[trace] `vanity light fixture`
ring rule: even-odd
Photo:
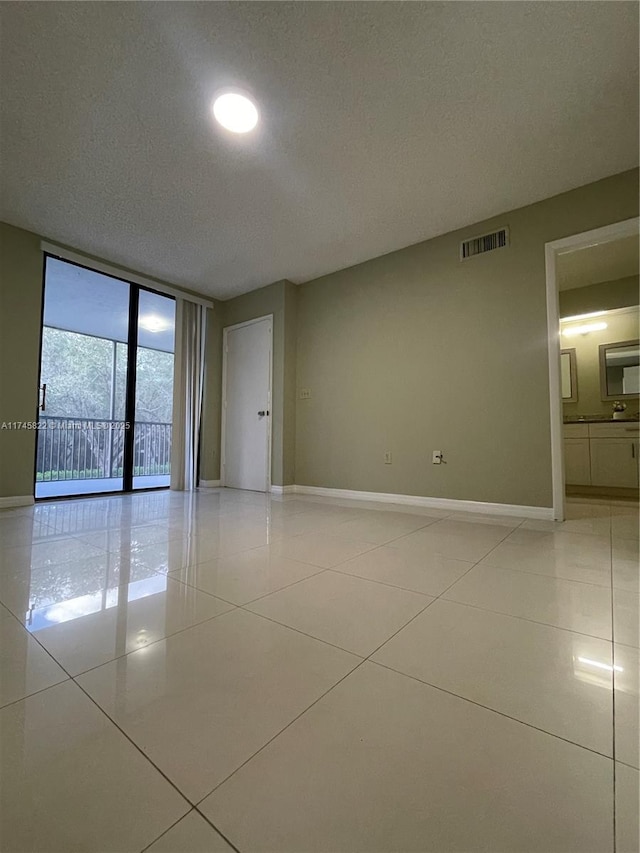
[[[597,322],[571,327],[563,330],[562,333],[565,337],[572,337],[580,335],[585,335],[590,332],[603,330],[607,328],[607,323],[603,322]]]
[[[213,104],[213,113],[216,120],[225,128],[233,133],[244,134],[254,129],[258,122],[259,116],[257,108],[250,98],[239,92],[225,92],[217,97]]]
[[[572,316],[560,318],[560,322],[562,323],[580,321],[593,318],[595,317],[602,316],[607,312],[604,311],[597,311],[588,313]]]

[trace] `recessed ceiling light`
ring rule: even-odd
[[[259,117],[257,107],[247,96],[234,92],[228,92],[217,97],[214,102],[213,107],[214,118],[225,128],[235,133],[246,133],[255,128]]]

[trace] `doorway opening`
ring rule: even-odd
[[[169,487],[172,420],[175,319],[175,299],[115,277],[45,254],[43,312],[41,334],[40,385],[35,470],[35,499]]]
[[[554,519],[564,521],[565,494],[612,497],[638,497],[638,373],[640,369],[640,353],[638,325],[638,244],[639,218],[634,218],[546,244],[546,270],[553,500]]]

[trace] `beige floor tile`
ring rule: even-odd
[[[376,547],[373,543],[360,541],[336,535],[333,529],[326,532],[319,531],[277,541],[270,546],[275,554],[323,568],[329,568],[337,565],[360,554],[371,550]]]
[[[350,520],[339,525],[335,530],[336,534],[363,541],[381,545],[420,529],[436,523],[436,519],[426,517],[395,512],[380,512],[376,513],[369,513],[362,517]]]
[[[512,544],[507,540],[499,545],[480,562],[484,565],[489,565],[501,568],[546,575],[555,578],[602,585],[610,589],[611,583],[611,557],[605,554],[593,552],[589,548],[560,550],[544,549],[536,545]],[[582,536],[581,540],[595,539],[595,537]]]
[[[193,803],[201,799],[359,662],[356,657],[249,613],[235,610],[80,676],[77,681]]]
[[[551,532],[528,529],[523,524],[521,527],[511,532],[505,540],[505,544],[535,547],[539,552],[547,554],[569,552],[573,554],[584,554],[603,559],[610,559],[611,549],[610,534],[600,535],[562,531]]]
[[[555,578],[479,564],[443,594],[445,599],[519,617],[608,640],[612,638],[611,619],[611,594],[606,588],[590,584],[561,580]]]
[[[6,517],[0,514],[0,548],[18,547],[37,543],[56,536],[56,532],[49,526],[38,521],[33,515],[25,516],[10,516]]]
[[[339,565],[336,570],[345,573],[437,597],[469,570],[475,564],[432,553],[423,555],[410,549],[400,549],[391,545],[378,548]]]
[[[494,526],[506,527],[512,529],[517,528],[525,519],[521,517],[501,515],[486,513],[478,513],[459,511],[448,514],[448,519],[456,521],[462,521],[470,523],[486,524]]]
[[[220,534],[207,532],[191,537],[190,544],[191,563],[196,563],[231,555],[269,544],[270,538],[268,531],[259,525],[254,525],[251,531],[243,532],[231,531]]]
[[[179,794],[76,685],[69,682],[52,687],[0,711],[0,736],[2,740],[3,778],[0,813],[2,848],[10,853],[29,851],[41,853],[137,853],[189,810],[188,804]]]
[[[607,516],[568,518],[563,522],[559,522],[544,520],[525,520],[520,529],[547,533],[572,533],[586,535],[593,535],[601,537],[609,537],[611,529],[611,520],[607,511]]]
[[[137,560],[137,555],[102,552],[100,556],[82,560],[76,560],[37,569],[21,569],[0,575],[0,601],[21,620],[33,622],[32,613],[49,606],[97,594],[108,588],[116,587],[122,582],[143,580],[157,574]]]
[[[613,756],[613,708],[610,642],[439,599],[374,654],[373,660],[541,729],[608,756]],[[593,661],[601,666],[591,666],[586,662]]]
[[[565,514],[567,520],[591,519],[601,517],[607,518],[611,516],[611,509],[607,501],[599,502],[591,500],[585,503],[577,503],[573,498],[567,498],[565,505]]]
[[[455,536],[494,545],[501,541],[510,534],[511,525],[497,524],[484,521],[479,522],[477,517],[473,520],[461,520],[457,518],[448,518],[438,521],[435,525],[425,532],[446,536]]]
[[[143,547],[160,543],[164,543],[173,539],[181,538],[181,534],[175,529],[167,525],[151,524],[130,527],[126,525],[92,533],[84,533],[75,537],[87,544],[92,545],[106,551],[136,551]]]
[[[313,510],[300,513],[290,516],[270,518],[267,524],[270,542],[280,539],[286,539],[306,534],[311,534],[321,531],[331,531],[335,533],[343,523],[340,517],[334,512],[324,512]]]
[[[49,652],[72,676],[147,646],[159,640],[230,610],[233,605],[163,575],[155,573],[150,577],[127,584],[104,589],[93,595],[58,603],[31,614],[35,624],[43,624],[36,634],[39,641]]]
[[[236,555],[193,565],[171,573],[172,577],[238,605],[247,603],[324,570],[318,567],[288,559],[275,553],[268,545],[240,553]]]
[[[612,553],[613,577],[613,585],[618,588],[640,593],[640,555],[638,541],[630,539],[614,539]]]
[[[635,769],[616,763],[615,770],[616,781],[615,792],[616,824],[616,853],[636,853],[640,848],[640,773]]]
[[[615,643],[614,648],[615,719],[615,747],[617,759],[640,770],[640,653],[638,649]]]
[[[211,825],[194,809],[143,852],[146,853],[232,853],[233,849]]]
[[[67,679],[67,675],[8,610],[0,606],[0,707],[24,698]]]
[[[637,509],[625,512],[618,510],[612,510],[611,525],[612,535],[614,542],[618,539],[634,539],[637,541],[639,537],[640,520]]]
[[[208,558],[202,558],[201,550],[197,547],[198,543],[197,537],[185,537],[165,542],[144,546],[135,552],[135,557],[140,563],[157,572],[166,573],[180,569],[186,566],[191,565]]]
[[[14,547],[8,547],[0,550],[0,572],[9,573],[19,570],[37,569],[75,560],[89,559],[93,557],[99,557],[104,551],[92,545],[83,542],[79,539],[72,537],[63,537],[33,544]]]
[[[612,761],[371,663],[367,661],[201,803],[201,809],[242,851],[267,850],[283,853],[387,853],[391,851],[490,851],[494,853],[603,853],[612,849]]]
[[[1,702],[9,727],[11,786],[2,790],[9,853],[115,853],[122,850],[181,853],[231,850],[214,825],[243,853],[358,853],[484,851],[488,853],[612,853],[613,770],[610,754],[614,726],[618,777],[618,853],[632,850],[638,766],[638,507],[627,502],[568,500],[565,523],[346,499],[251,493],[225,489],[202,489],[190,494],[168,491],[45,503],[0,513],[0,600],[18,619],[0,609]],[[44,642],[115,722],[104,716],[38,642]],[[360,659],[371,652],[408,675]],[[203,798],[212,827],[191,805]],[[189,804],[162,778],[162,772],[184,791]],[[611,644],[613,581],[616,645]]]
[[[482,524],[444,519],[422,530],[412,533],[393,542],[394,547],[411,550],[422,555],[439,554],[450,558],[473,562],[483,559],[503,539],[509,534],[510,528],[499,525]]]
[[[252,611],[361,656],[367,656],[431,602],[431,597],[332,571],[326,571],[246,606]]]
[[[614,588],[613,593],[613,608],[614,640],[619,643],[640,648],[640,594]]]

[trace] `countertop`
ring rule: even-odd
[[[640,423],[639,418],[637,417],[620,418],[616,419],[604,417],[571,417],[562,419],[564,424],[598,423]]]

